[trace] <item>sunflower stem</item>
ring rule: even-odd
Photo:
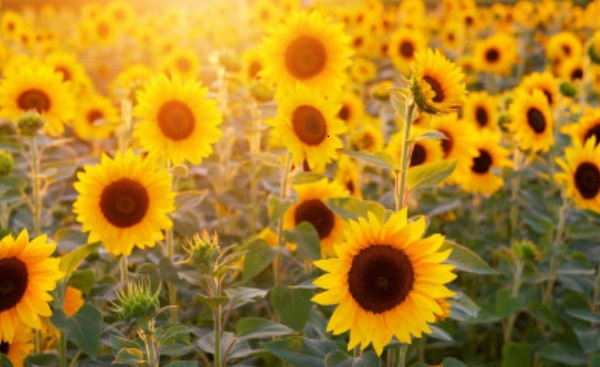
[[[39,158],[37,142],[34,134],[31,138],[30,143],[31,165],[32,200],[33,228],[34,236],[37,237],[41,235],[41,217],[42,205],[40,189],[39,170]],[[41,354],[43,350],[41,330],[36,329],[34,339],[34,349],[36,354]]]
[[[408,204],[408,194],[406,191],[406,184],[410,159],[410,148],[412,144],[409,142],[410,132],[415,105],[412,100],[407,100],[405,115],[405,121],[403,129],[402,151],[401,162],[401,171],[395,175],[400,178],[395,180],[395,197],[396,211],[399,211],[400,209]]]
[[[128,260],[127,256],[121,256],[119,259],[120,273],[121,284],[126,284],[128,280]]]
[[[515,259],[515,271],[513,279],[513,283],[511,291],[511,297],[515,299],[518,295],[520,288],[522,284],[522,277],[524,264],[519,259]],[[514,327],[514,323],[516,320],[517,314],[512,314],[507,321],[506,327],[504,331],[504,344],[507,344],[511,342],[512,332]]]
[[[600,261],[599,261],[595,282],[593,296],[591,307],[591,311],[593,315],[596,313],[598,309],[598,305],[600,304]],[[594,328],[598,325],[594,324]]]
[[[408,348],[408,344],[404,343],[402,343],[399,348],[398,351],[398,355],[397,364],[395,364],[399,367],[405,367],[406,365],[406,357]]]
[[[518,202],[518,192],[520,184],[521,175],[520,173],[522,157],[521,153],[517,146],[515,141],[513,149],[513,165],[514,175],[511,180],[511,187],[510,210],[510,234],[511,244],[513,247],[516,240],[516,233],[518,221],[518,211],[519,207]]]
[[[168,300],[170,305],[172,306],[169,311],[169,318],[171,323],[176,324],[178,321],[177,298],[177,290],[176,286],[172,283],[168,281],[167,286]],[[165,237],[165,242],[167,253],[167,257],[172,263],[174,258],[175,253],[174,242],[174,233],[172,227],[166,230]],[[172,162],[168,159],[166,163],[168,172],[173,177],[172,184],[172,190],[176,191],[178,183],[176,179],[173,174],[172,167]]]
[[[260,151],[261,147],[260,115],[257,102],[253,100],[251,110],[252,118],[252,122],[250,142],[250,152],[253,160]],[[258,180],[254,177],[250,180],[251,200],[251,208],[250,231],[253,233],[257,231],[260,227],[258,223],[259,207],[257,204],[258,188]],[[254,168],[253,173],[255,173],[256,168]]]
[[[552,252],[548,282],[547,286],[543,295],[542,301],[543,305],[547,306],[551,298],[553,289],[558,273],[559,251],[562,240],[567,212],[569,207],[568,202],[563,191],[562,198],[563,202],[559,212],[559,216],[558,223],[551,250]]]
[[[59,341],[59,367],[67,367],[67,358],[66,354],[67,346],[67,341],[63,331],[60,332]]]
[[[277,241],[279,250],[278,254],[273,262],[273,266],[274,286],[278,285],[280,282],[280,269],[282,258],[284,242],[283,239],[283,220],[281,217],[279,220],[277,232]],[[286,163],[285,161],[283,176],[281,184],[280,198],[283,200],[287,197],[288,185],[290,179],[291,161],[291,156],[289,151],[286,156]]]
[[[218,304],[212,307],[213,320],[214,324],[214,351],[213,362],[214,367],[221,367],[222,365],[221,337],[222,333],[222,306],[219,302]],[[213,284],[214,290],[213,292],[216,297],[221,297],[221,288],[220,281],[215,278]]]
[[[159,358],[156,346],[156,339],[155,334],[154,319],[148,320],[148,324],[145,330],[140,330],[141,338],[144,342],[146,350],[146,361],[148,367],[159,367]]]

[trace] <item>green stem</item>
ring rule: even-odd
[[[119,262],[120,272],[121,282],[124,284],[128,282],[128,260],[127,256],[122,256],[119,258]]]
[[[258,104],[253,100],[251,109],[252,119],[252,123],[250,141],[250,152],[253,160],[260,151],[261,147],[260,115],[260,112],[258,108]],[[251,212],[249,228],[253,232],[257,231],[260,227],[258,222],[259,210],[259,205],[257,205],[258,187],[258,182],[255,176],[250,180],[251,202]],[[253,164],[253,173],[256,173],[257,168]]]
[[[510,217],[510,232],[511,244],[513,247],[516,240],[516,236],[518,220],[518,195],[520,183],[521,153],[516,144],[516,142],[513,149],[513,163],[514,175],[511,180]]]
[[[563,193],[563,203],[560,209],[558,223],[554,239],[552,245],[552,253],[548,283],[544,293],[542,301],[543,305],[547,306],[551,298],[554,285],[558,275],[559,256],[558,255],[565,227],[566,215],[569,207],[568,202]]]
[[[67,346],[67,340],[64,334],[61,330],[59,338],[59,367],[67,367],[67,358],[66,354]]]
[[[517,298],[520,288],[522,284],[522,277],[524,264],[517,258],[515,261],[515,271],[511,293],[511,298]],[[513,314],[508,319],[504,334],[504,343],[506,344],[511,342],[512,332],[514,327],[514,323],[516,320],[517,314]]]
[[[395,191],[396,195],[395,201],[396,207],[396,211],[398,211],[408,203],[408,194],[406,191],[406,185],[408,173],[408,169],[410,160],[409,153],[409,149],[411,145],[409,141],[410,136],[410,132],[415,105],[413,101],[407,101],[405,115],[405,121],[403,129],[402,154],[401,159],[401,170],[396,176],[400,176],[395,185],[396,189]]]
[[[360,344],[355,347],[354,346],[353,354],[354,358],[359,358],[363,355],[361,346]]]
[[[408,347],[409,346],[405,343],[403,343],[400,345],[398,357],[397,364],[398,367],[405,367],[406,365],[406,358]]]
[[[168,298],[169,304],[174,307],[170,307],[170,322],[175,325],[178,321],[177,298],[177,288],[174,283],[168,282],[167,284]],[[174,246],[174,238],[173,229],[171,228],[166,231],[166,238],[167,256],[172,263],[175,251]]]
[[[147,367],[159,367],[159,357],[157,352],[155,336],[154,323],[153,318],[149,323],[147,330],[142,331],[143,339],[145,344],[147,356]]]
[[[214,367],[222,367],[221,343],[221,331],[222,325],[221,321],[222,315],[222,307],[220,303],[213,307],[214,334],[214,357],[213,361],[214,363]],[[217,281],[215,285],[216,289],[215,295],[220,298],[220,286]]]
[[[592,314],[595,314],[598,309],[598,306],[600,302],[600,262],[599,262],[595,281],[593,297],[592,301],[591,310]]]
[[[39,155],[38,148],[35,136],[32,137],[30,142],[31,156],[31,172],[33,204],[33,222],[34,236],[37,237],[41,235],[41,217],[42,205],[40,189],[39,170]]]
[[[277,241],[279,250],[278,254],[274,260],[273,265],[274,285],[278,285],[280,282],[280,270],[283,253],[283,248],[284,244],[283,237],[283,218],[281,218],[278,225],[277,236],[278,240]],[[291,157],[289,151],[286,156],[286,162],[284,166],[284,170],[281,185],[280,197],[283,201],[287,197],[288,185],[290,177],[291,163]]]

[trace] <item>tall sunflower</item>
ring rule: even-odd
[[[43,131],[54,136],[61,134],[64,130],[64,124],[72,119],[74,110],[74,99],[67,84],[63,82],[61,74],[57,73],[51,68],[38,62],[33,62],[14,69],[0,82],[0,116],[16,121],[24,113],[32,110],[37,112],[43,116],[46,122]]]
[[[561,132],[569,135],[572,140],[577,140],[583,143],[592,137],[596,137],[596,144],[600,144],[600,110],[596,109],[587,109],[578,122],[565,125],[560,128]]]
[[[361,218],[357,221],[351,221],[345,235],[345,241],[335,245],[336,257],[318,261],[314,264],[327,273],[315,280],[314,284],[327,290],[313,297],[312,301],[322,305],[338,305],[330,318],[327,329],[337,335],[350,330],[349,350],[359,345],[363,350],[371,343],[379,356],[394,335],[400,342],[411,343],[411,336],[419,337],[431,331],[427,323],[433,323],[444,312],[436,300],[455,296],[445,285],[456,278],[452,265],[442,264],[450,254],[450,250],[438,251],[445,239],[442,235],[436,234],[426,238],[422,238],[426,228],[425,218],[408,223],[406,207],[383,222],[370,212],[367,219]]]
[[[206,98],[207,90],[198,82],[194,80],[183,80],[177,77],[170,79],[161,74],[149,82],[138,95],[138,104],[134,110],[134,115],[141,119],[135,130],[134,135],[138,138],[143,149],[151,154],[169,159],[175,164],[179,164],[187,160],[194,164],[200,164],[202,158],[212,154],[212,144],[218,141],[222,134],[218,127],[222,120],[222,116],[217,108],[216,102]]]
[[[540,90],[534,90],[531,95],[523,91],[518,91],[509,109],[510,121],[508,129],[513,132],[515,138],[523,150],[530,150],[534,153],[539,151],[544,152],[548,151],[554,142],[553,120],[551,111],[546,97]]]
[[[332,24],[330,19],[324,16],[318,11],[295,13],[283,24],[275,28],[264,41],[262,47],[263,59],[265,63],[261,75],[278,85],[289,86],[296,82],[300,82],[310,87],[333,93],[341,88],[345,77],[344,71],[350,63],[349,59],[351,52],[350,39],[344,34],[341,24]]]
[[[425,50],[427,45],[425,37],[421,31],[412,29],[400,28],[392,33],[390,42],[387,51],[390,58],[395,68],[405,75],[408,76],[411,70],[411,65],[415,60],[416,54]]]
[[[40,236],[30,241],[27,230],[22,230],[16,238],[11,235],[6,236],[0,240],[0,298],[0,340],[9,343],[13,343],[19,333],[18,327],[21,322],[29,327],[37,329],[41,328],[40,316],[48,317],[53,314],[48,304],[53,298],[48,292],[54,290],[57,281],[62,275],[58,268],[60,259],[50,257],[57,245],[47,242],[47,235]]]
[[[289,208],[286,212],[283,218],[283,225],[285,229],[292,229],[303,222],[308,222],[314,227],[320,239],[322,257],[327,257],[333,255],[333,245],[341,240],[346,224],[342,218],[323,203],[322,199],[329,198],[348,197],[348,192],[336,182],[329,182],[325,179],[312,183],[295,185],[294,190],[297,194],[298,198],[298,202]]]
[[[271,131],[271,140],[274,145],[280,145],[285,144],[292,157],[294,164],[301,165],[305,159],[310,169],[324,166],[333,159],[337,159],[338,155],[337,150],[343,146],[341,136],[346,130],[344,122],[337,117],[340,110],[340,104],[329,99],[314,90],[297,83],[294,88],[284,93],[280,93],[277,97],[279,104],[277,116],[269,122],[274,127]]]
[[[144,159],[129,150],[124,154],[117,153],[113,160],[104,154],[100,164],[93,166],[85,166],[84,171],[78,174],[78,181],[73,185],[79,194],[73,206],[73,211],[77,216],[77,220],[83,224],[82,232],[90,232],[88,240],[90,242],[103,241],[108,251],[114,255],[129,255],[135,245],[141,248],[154,246],[155,241],[163,239],[162,231],[173,226],[167,214],[174,210],[174,195],[171,190],[171,179],[166,169],[156,169],[155,162],[148,158]]]
[[[33,351],[34,347],[32,342],[34,336],[31,328],[19,321],[15,326],[15,334],[14,339],[10,343],[1,339],[0,340],[0,354],[5,354],[12,363],[13,367],[23,367],[24,361]]]
[[[596,137],[592,136],[582,144],[579,140],[575,140],[572,147],[565,148],[565,160],[561,159],[557,159],[557,163],[564,171],[555,175],[557,181],[566,185],[566,195],[575,199],[575,203],[577,207],[600,213],[600,145],[597,144]]]
[[[498,104],[496,98],[490,95],[486,92],[473,92],[468,95],[462,110],[464,121],[472,125],[478,130],[486,129],[497,130],[498,128]]]
[[[411,78],[411,89],[418,107],[423,112],[434,114],[445,113],[458,109],[462,104],[466,95],[466,88],[463,80],[464,75],[460,68],[450,61],[437,50],[427,49],[426,51],[417,53],[413,65],[413,74]]]

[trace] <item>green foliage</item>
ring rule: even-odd
[[[313,293],[311,290],[295,288],[283,285],[277,285],[271,290],[270,299],[274,307],[280,315],[284,324],[297,331],[301,331],[308,320],[312,306],[311,300]]]
[[[247,246],[247,252],[244,258],[243,277],[244,280],[249,280],[253,278],[269,266],[270,266],[280,250],[272,247],[264,240],[259,238],[251,241]]]
[[[442,161],[424,164],[409,168],[408,173],[407,182],[408,190],[412,191],[417,190],[436,187],[452,174],[456,166],[456,160],[446,160]]]
[[[380,367],[382,362],[376,354],[372,351],[363,354],[359,357],[353,357],[344,352],[340,350],[336,350],[328,354],[325,359],[325,366],[328,367]]]
[[[294,337],[287,339],[266,343],[263,346],[270,352],[282,360],[294,366],[301,367],[306,366],[325,367],[325,359],[329,353],[338,350],[337,345],[331,341],[324,339],[318,340],[299,337]]]
[[[52,323],[59,329],[66,334],[67,338],[75,344],[90,357],[96,358],[99,346],[100,335],[102,331],[102,326],[103,320],[102,313],[94,306],[90,304],[84,304],[73,317],[69,317],[60,309],[55,309],[51,319]]]
[[[509,344],[505,344],[502,349],[502,363],[501,367],[529,367],[532,365],[533,355],[532,350],[529,344],[525,343],[511,343]]]

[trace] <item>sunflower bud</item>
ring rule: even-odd
[[[11,153],[3,150],[0,150],[0,177],[5,176],[7,176],[11,172],[14,165],[14,162]]]
[[[272,100],[274,95],[274,89],[263,81],[259,80],[254,82],[250,87],[249,91],[253,98],[259,103],[264,103]]]
[[[536,262],[540,260],[540,252],[536,245],[533,242],[526,240],[517,243],[514,249],[515,256],[522,261],[527,262]]]
[[[40,130],[44,126],[45,122],[43,118],[36,112],[26,112],[18,119],[17,124],[21,135],[25,137],[34,137],[38,130]]]
[[[154,317],[159,309],[160,304],[159,300],[160,288],[153,294],[151,291],[149,281],[142,281],[136,282],[130,282],[116,293],[117,297],[116,305],[113,307],[113,311],[117,313],[120,318],[124,320],[146,320]]]
[[[222,52],[219,56],[219,64],[223,67],[229,72],[235,73],[240,71],[242,66],[238,56],[231,52]]]
[[[575,97],[577,94],[577,88],[572,84],[568,82],[564,82],[560,84],[560,90],[561,94],[567,97]]]
[[[383,101],[389,101],[391,93],[394,86],[393,81],[386,80],[378,83],[373,86],[370,90],[370,94],[376,99]]]
[[[195,234],[193,238],[188,241],[188,245],[185,249],[188,254],[188,258],[186,262],[200,270],[203,273],[214,273],[214,265],[217,261],[220,255],[220,250],[218,244],[218,236],[216,232],[211,239],[208,231],[204,231],[200,234]]]

